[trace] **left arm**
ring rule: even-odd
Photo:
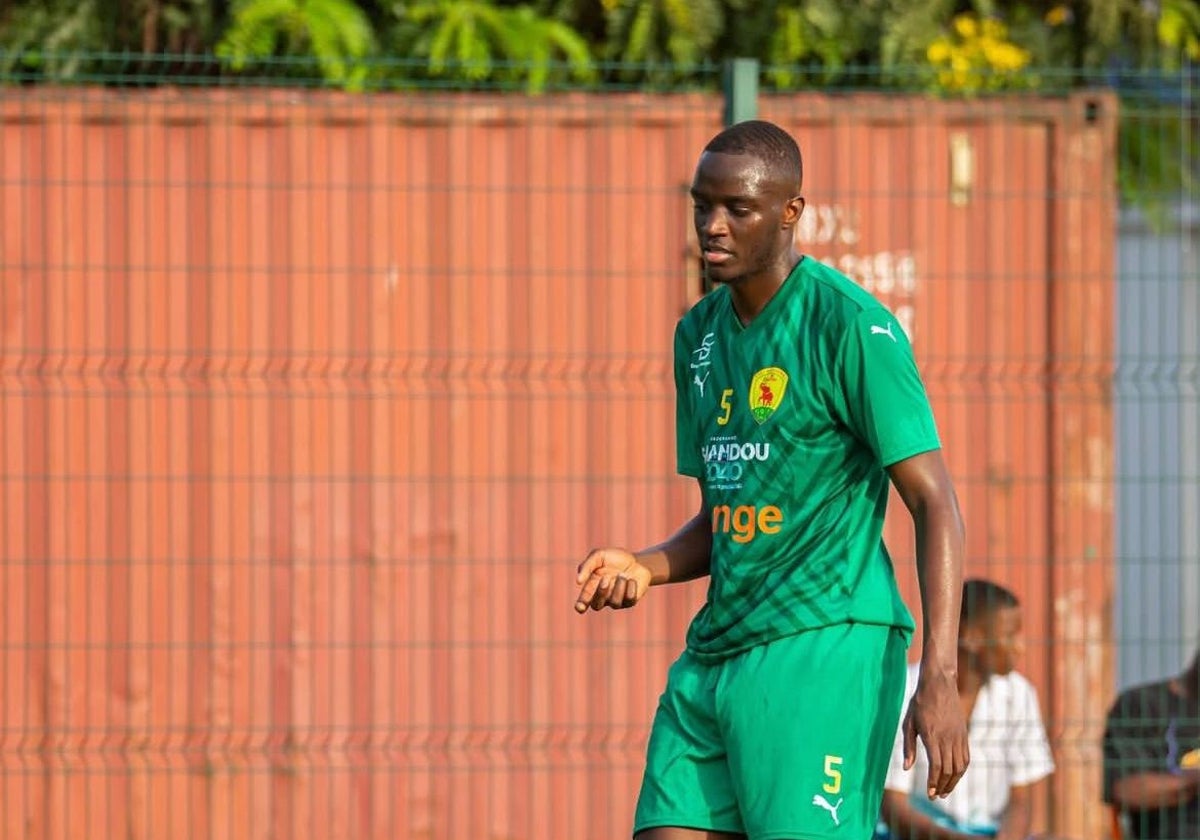
[[[1004,812],[999,830],[996,836],[996,840],[1025,840],[1029,837],[1032,821],[1033,785],[1015,785],[1010,788],[1009,800]]]
[[[957,499],[940,450],[932,450],[895,463],[887,471],[911,515],[915,526],[918,576],[923,616],[923,645],[919,682],[905,722],[904,747],[906,766],[910,766],[915,754],[916,736],[921,735],[929,755],[930,771],[927,786],[929,798],[950,794],[967,768],[969,756],[965,718],[957,696],[957,641],[965,547],[965,531]]]
[[[917,545],[917,567],[924,621],[924,645],[918,684],[904,721],[904,756],[906,769],[915,761],[915,739],[919,733],[926,747],[930,765],[927,789],[930,798],[949,795],[966,769],[969,758],[965,718],[959,703],[956,679],[958,624],[965,542],[963,520],[942,454],[933,414],[907,337],[893,315],[884,309],[864,309],[846,327],[833,361],[839,386],[833,393],[834,411],[883,464],[914,520]]]
[[[918,572],[922,606],[924,639],[921,663],[921,675],[934,670],[955,679],[957,671],[958,629],[965,546],[965,530],[955,492],[940,450],[933,450],[904,460],[891,466],[888,471],[892,481],[913,518],[915,528]]]

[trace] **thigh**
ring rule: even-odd
[[[686,651],[672,666],[655,715],[647,749],[647,759],[635,816],[634,831],[639,840],[676,838],[680,840],[690,835],[665,833],[666,829],[691,830],[694,837],[721,837],[723,833],[737,837],[743,831],[738,806],[728,767],[725,745],[715,718],[714,701],[715,667],[699,663]]]
[[[753,840],[804,840],[825,837],[868,838],[878,822],[884,780],[899,719],[905,685],[907,634],[897,629],[874,625],[846,624],[801,633],[751,651],[726,668],[718,693],[718,714],[724,726],[730,771],[747,836]]]

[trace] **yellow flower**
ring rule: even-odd
[[[937,40],[930,44],[927,50],[927,58],[930,63],[937,64],[943,63],[950,57],[952,50],[951,46],[945,38]]]
[[[1065,5],[1060,4],[1050,9],[1043,18],[1048,26],[1059,26],[1068,23],[1071,19],[1071,10]]]
[[[998,43],[992,42],[983,44],[984,55],[987,61],[994,69],[1010,71],[1017,70],[1025,66],[1029,60],[1029,53],[1013,44],[1009,43]]]
[[[1007,37],[1007,28],[1002,22],[989,18],[983,21],[982,28],[982,37],[988,39],[1005,40]]]
[[[954,27],[959,36],[965,39],[969,39],[976,36],[978,29],[976,20],[970,15],[957,15],[954,20]]]

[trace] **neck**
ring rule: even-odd
[[[970,657],[960,651],[958,658],[957,679],[957,685],[960,696],[968,696],[977,693],[984,683],[986,679],[985,675],[973,664]]]
[[[743,324],[748,324],[759,315],[803,257],[790,249],[783,256],[767,269],[754,275],[744,277],[730,284],[730,291],[735,310]]]

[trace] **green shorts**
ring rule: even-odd
[[[872,835],[878,819],[885,778],[900,716],[906,681],[906,652],[911,635],[901,628],[863,624],[842,624],[803,632],[711,664],[702,664],[686,650],[672,666],[655,717],[647,751],[647,763],[636,811],[634,833],[661,825],[746,835],[752,840],[801,840],[836,837],[864,840]]]

